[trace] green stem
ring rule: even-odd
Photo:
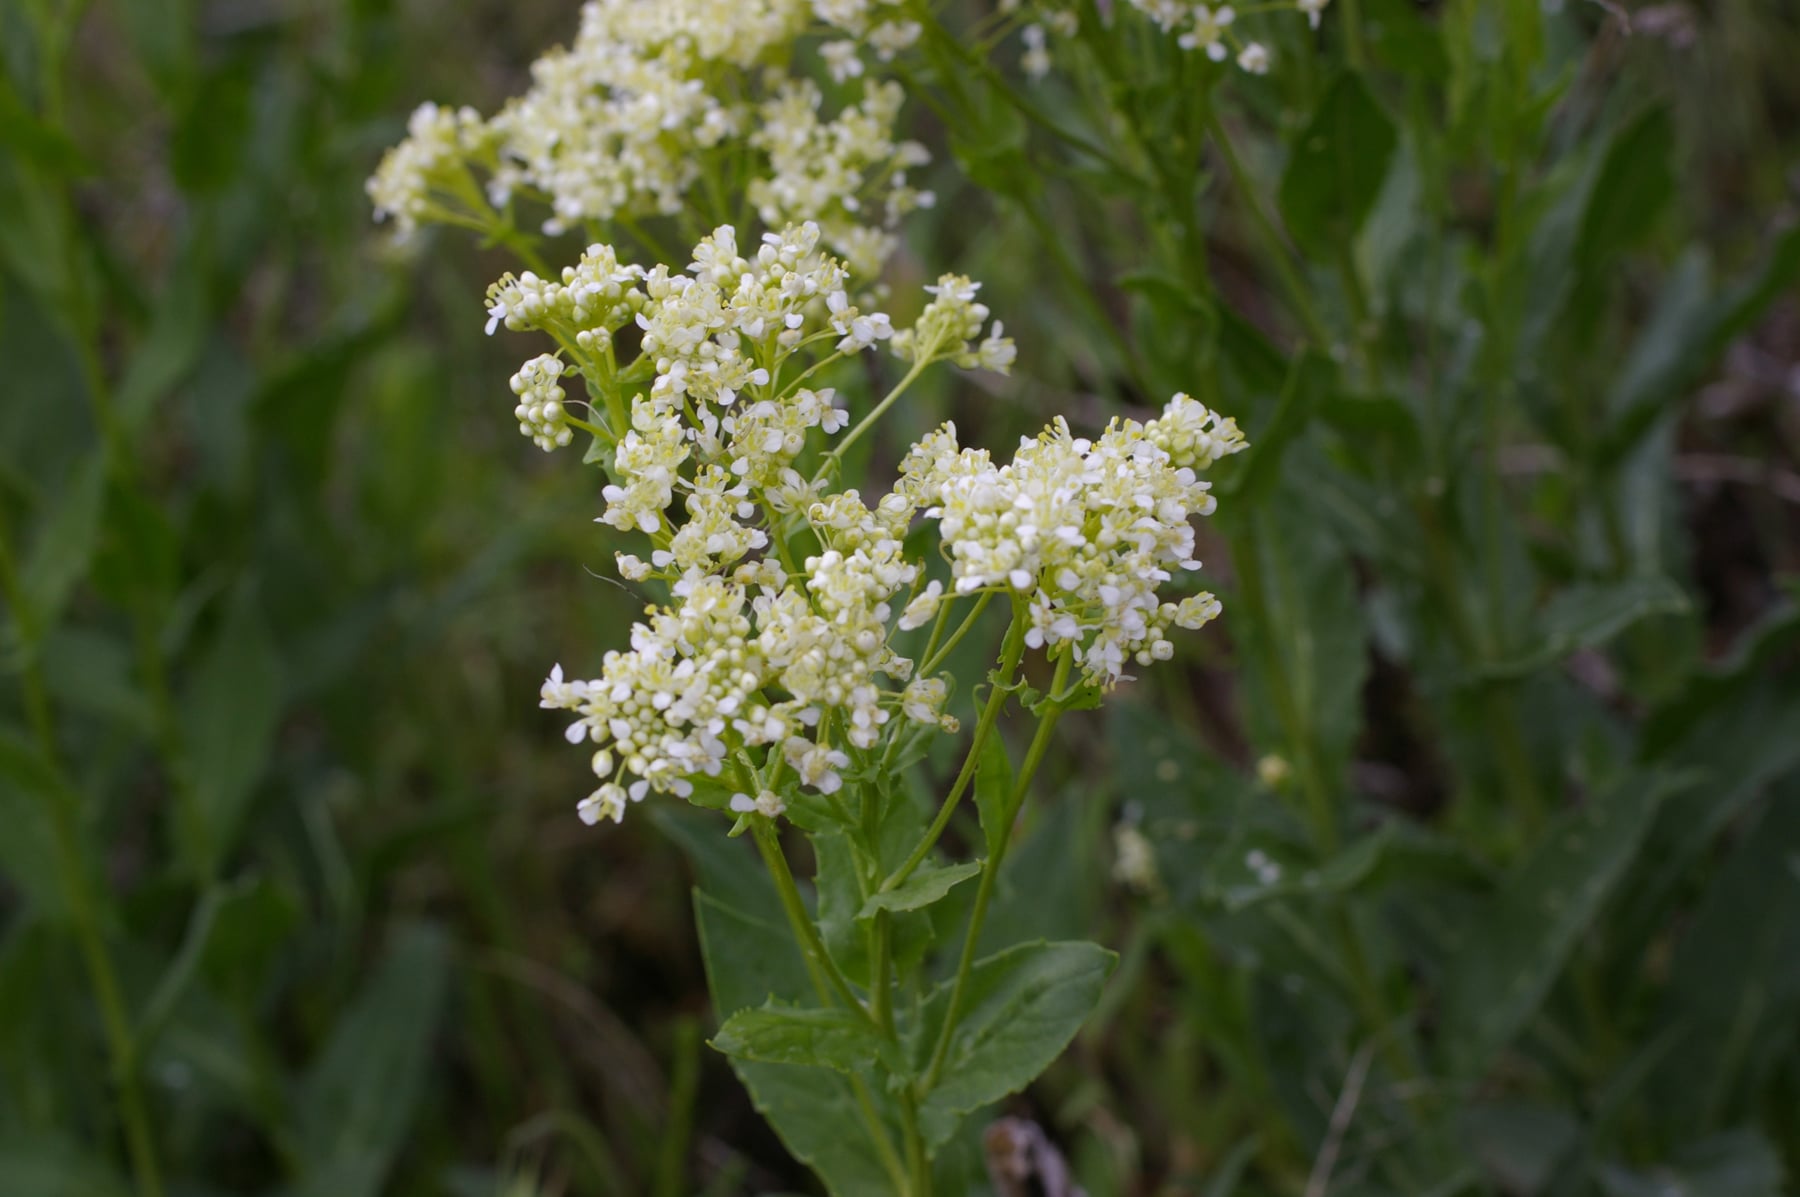
[[[1342,238],[1335,247],[1337,264],[1352,322],[1352,342],[1356,347],[1369,383],[1378,388],[1381,384],[1380,360],[1376,343],[1379,331],[1371,321],[1371,307],[1352,239]]]
[[[924,370],[931,359],[922,356],[919,360],[915,361],[908,371],[889,393],[853,428],[827,454],[814,478],[815,482],[824,480],[836,466],[846,451],[877,422]]]
[[[773,822],[758,816],[751,816],[752,835],[776,885],[782,905],[807,965],[808,972],[822,1006],[832,1006],[834,994],[850,1008],[869,1019],[869,1012],[855,996],[822,943],[810,919],[783,854]],[[883,1166],[901,1193],[907,1192],[907,1171],[878,1112],[865,1082],[859,1076],[849,1076],[860,1113],[882,1159]]]
[[[1059,659],[1049,692],[1052,697],[1039,723],[1002,814],[997,846],[983,863],[978,889],[943,1024],[919,1092],[928,1094],[940,1079],[959,1017],[980,934],[998,875],[1012,838],[1012,827],[1033,778],[1048,748],[1064,708],[1054,697],[1063,693],[1074,658],[1073,649],[1066,649]]]
[[[916,1097],[911,1091],[904,1091],[899,1095],[909,1187],[906,1197],[930,1197],[932,1189],[932,1178],[930,1158],[920,1131]]]
[[[982,749],[993,730],[1010,688],[1024,650],[1025,619],[1016,602],[1014,616],[1003,644],[1001,659],[988,699],[981,713],[967,754],[955,782],[921,841],[903,865],[881,885],[880,892],[889,892],[903,883],[924,860],[945,829],[955,808],[977,772]]]
[[[975,605],[947,641],[934,652],[928,650],[926,663],[919,670],[920,676],[929,676],[937,670],[971,629],[996,592],[990,590],[982,593]],[[946,610],[954,598],[946,596],[945,604]]]
[[[1249,612],[1252,654],[1269,685],[1286,746],[1292,757],[1316,854],[1324,862],[1337,856],[1341,843],[1336,810],[1308,722],[1289,680],[1290,673],[1267,633],[1274,625],[1262,571],[1260,524],[1253,521],[1250,538],[1233,546],[1241,593]],[[1395,1078],[1405,1081],[1417,1078],[1419,1072],[1411,1053],[1393,1034],[1395,1022],[1373,973],[1361,933],[1347,908],[1338,904],[1329,912],[1327,920],[1344,963],[1342,978],[1365,1034],[1378,1044],[1380,1058]],[[1416,1109],[1423,1098],[1409,1097],[1408,1106]]]
[[[785,859],[773,821],[753,814],[750,820],[754,838],[775,883],[785,912],[805,954],[815,970],[814,984],[825,983],[820,996],[828,1002],[833,994],[849,1009],[870,1020],[870,1014],[830,956],[807,912],[794,878]]]
[[[1339,0],[1341,8],[1339,22],[1344,33],[1346,56],[1352,68],[1360,72],[1365,69],[1368,61],[1363,40],[1360,16],[1360,0]]]
[[[107,947],[80,835],[80,798],[63,771],[47,686],[34,651],[21,671],[26,708],[49,778],[48,792],[43,794],[54,836],[58,876],[100,1015],[134,1178],[140,1197],[161,1197],[162,1185],[152,1132],[141,1088],[133,1037],[122,993]],[[0,527],[0,588],[23,633],[29,630],[26,602],[5,530]]]

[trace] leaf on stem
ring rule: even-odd
[[[295,1192],[302,1197],[370,1197],[383,1190],[387,1174],[401,1149],[432,1063],[430,1048],[442,1011],[449,975],[449,944],[436,927],[416,925],[401,931],[385,958],[339,1021],[326,1047],[301,1084],[296,1103],[298,1155],[306,1170]]]
[[[992,856],[998,852],[1007,835],[1006,814],[1013,787],[1013,774],[1002,736],[997,728],[986,739],[978,766],[974,785],[977,808],[988,854]]]
[[[1117,962],[1116,954],[1089,942],[1039,942],[1011,948],[974,963],[963,995],[962,1012],[953,1033],[939,1083],[923,1100],[926,1139],[934,1146],[948,1139],[960,1117],[1025,1087],[1061,1055],[1096,1006],[1105,981]],[[925,1000],[920,1019],[918,1044],[928,1053],[941,1033],[953,984],[947,981],[935,987]]]
[[[1395,127],[1356,74],[1345,72],[1327,89],[1308,125],[1296,141],[1279,189],[1279,205],[1290,234],[1307,255],[1325,261],[1332,260],[1340,245],[1356,235],[1376,202],[1397,144]]]
[[[1454,1045],[1456,1063],[1465,1075],[1478,1074],[1533,1016],[1576,946],[1631,863],[1663,799],[1689,783],[1684,774],[1633,775],[1579,809],[1566,812],[1555,821],[1534,853],[1514,871],[1483,913],[1461,931],[1461,949],[1449,967],[1446,985],[1446,1042]]]
[[[193,806],[181,831],[188,863],[204,876],[214,873],[231,848],[258,780],[267,767],[282,704],[282,667],[277,648],[263,620],[254,592],[246,588],[236,596],[220,631],[201,662],[183,699],[181,719],[192,772]]]
[[[1580,648],[1602,645],[1638,621],[1659,614],[1683,614],[1692,608],[1687,595],[1673,581],[1659,575],[1602,584],[1582,584],[1568,588],[1551,600],[1538,618],[1533,649],[1514,658],[1483,667],[1482,676],[1500,678],[1520,677],[1550,665]]]
[[[917,910],[934,904],[959,883],[977,875],[983,865],[979,860],[950,866],[935,866],[929,863],[921,865],[899,886],[892,890],[871,895],[863,905],[857,917],[862,920],[872,918],[879,910],[900,911]]]
[[[878,1060],[890,1073],[903,1074],[906,1066],[894,1041],[878,1033],[866,1017],[845,1009],[801,1008],[784,1006],[771,1002],[760,1007],[738,1011],[727,1019],[709,1043],[717,1050],[742,1060],[823,1068],[853,1076],[869,1075]]]
[[[30,611],[30,620],[19,619],[19,628],[28,637],[42,637],[55,625],[75,587],[88,567],[98,541],[106,490],[103,453],[94,452],[78,467],[58,498],[22,570],[21,583]]]

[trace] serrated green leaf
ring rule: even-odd
[[[956,885],[978,874],[983,866],[978,860],[950,866],[938,866],[928,863],[922,864],[899,886],[892,890],[871,895],[863,905],[858,915],[859,920],[871,918],[878,910],[909,911],[930,906],[942,898]]]
[[[1461,947],[1449,965],[1446,983],[1447,1042],[1456,1058],[1453,1062],[1465,1076],[1478,1073],[1528,1022],[1561,972],[1567,958],[1629,866],[1662,800],[1690,783],[1688,778],[1666,774],[1634,775],[1552,822],[1536,850],[1512,873],[1481,915],[1459,933]]]
[[[295,1189],[297,1197],[374,1197],[383,1190],[387,1176],[404,1142],[432,1063],[431,1047],[443,1009],[449,974],[449,943],[440,929],[413,924],[397,932],[384,958],[336,1023],[328,1042],[303,1079],[296,1098],[295,1128],[303,1174]]]
[[[874,1062],[880,1060],[890,1073],[902,1074],[906,1067],[893,1040],[875,1030],[866,1017],[844,1009],[800,1008],[768,1003],[763,1006],[739,1011],[729,1016],[710,1042],[720,1052],[742,1060],[823,1068],[853,1076],[872,1076]]]
[[[928,1141],[934,1146],[950,1136],[959,1117],[1024,1088],[1061,1055],[1096,1006],[1105,981],[1117,962],[1117,955],[1095,944],[1079,942],[1038,943],[1018,945],[974,963],[940,1080],[922,1103]],[[919,1047],[926,1052],[935,1044],[946,1016],[952,984],[946,981],[928,993],[920,1015]]]
[[[1321,98],[1308,125],[1295,141],[1279,190],[1279,206],[1293,239],[1310,255],[1331,261],[1342,243],[1354,237],[1371,210],[1380,191],[1398,140],[1393,124],[1356,74],[1347,72],[1339,76]]]

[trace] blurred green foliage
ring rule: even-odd
[[[946,202],[915,230],[917,273],[967,269],[1019,339],[1030,375],[964,420],[990,443],[1059,409],[1086,424],[1182,388],[1243,419],[1255,447],[1222,484],[1224,632],[1104,717],[1071,718],[1047,776],[1060,776],[1004,874],[984,944],[1090,936],[1122,950],[1097,1017],[1029,1101],[1093,1192],[1776,1194],[1800,1166],[1800,693],[1794,365],[1800,30],[1784,4],[1657,5],[1626,35],[1611,5],[1362,1],[1359,44],[1280,44],[1295,63],[1214,108],[1173,46],[1096,35],[1028,116],[953,43],[928,42],[920,80],[948,105]],[[594,835],[571,817],[583,767],[533,709],[547,660],[616,644],[633,602],[578,567],[610,560],[582,473],[548,468],[512,433],[503,381],[515,362],[475,335],[493,259],[447,240],[387,263],[360,182],[421,97],[493,104],[574,20],[566,5],[3,0],[0,25],[0,1194],[736,1193],[806,1186],[700,1032],[712,1025],[677,841],[707,888],[730,895],[746,859],[672,809]],[[1161,882],[1140,894],[1110,882],[1112,827],[1123,820],[1152,838]],[[1082,127],[1099,95],[1148,139],[1135,147]],[[921,432],[952,398],[937,394],[895,431]]]

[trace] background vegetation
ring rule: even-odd
[[[1166,44],[1090,37],[1041,92],[933,37],[913,69],[941,205],[914,225],[895,293],[952,265],[975,275],[1021,345],[1021,376],[1001,391],[928,394],[894,431],[916,434],[948,410],[989,444],[1062,410],[1086,425],[1184,388],[1242,419],[1257,447],[1222,484],[1233,514],[1211,552],[1227,617],[1106,717],[1073,718],[990,934],[1092,937],[1123,951],[1100,1014],[1053,1073],[1016,1103],[1066,1148],[1089,1192],[1775,1194],[1800,1165],[1800,611],[1800,305],[1796,305],[1800,20],[1776,0],[1620,8],[1363,0],[1352,46],[1335,4],[1315,55],[1292,29],[1283,70],[1196,105],[1192,63]],[[445,237],[400,260],[371,226],[360,183],[420,98],[493,106],[575,21],[571,5],[7,0],[0,8],[0,936],[0,1192],[11,1194],[739,1193],[807,1188],[703,1035],[713,1027],[687,900],[692,875],[728,887],[744,861],[674,804],[596,833],[572,817],[585,766],[534,708],[548,662],[598,659],[634,606],[607,582],[590,476],[546,461],[515,435],[504,384],[517,352],[475,335],[497,257]],[[1153,841],[1160,881],[1133,888],[1111,880],[1118,824]],[[1086,124],[1102,109],[1137,136],[1113,147]]]

